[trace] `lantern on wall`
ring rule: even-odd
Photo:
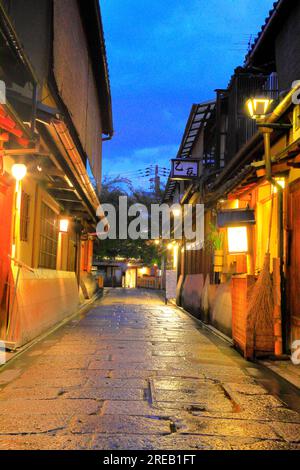
[[[275,179],[277,185],[279,186],[284,190],[286,186],[286,182],[285,178],[281,178],[277,177]],[[272,185],[272,190],[273,194],[277,194],[278,193],[278,189],[276,185]]]
[[[273,101],[272,99],[265,97],[261,97],[263,98],[250,98],[246,103],[247,109],[250,117],[255,120],[264,119],[268,112]]]
[[[239,266],[237,272],[247,272],[248,267],[246,265],[249,260],[248,256],[251,255],[252,246],[251,239],[251,227],[255,225],[256,221],[255,216],[255,210],[248,208],[244,209],[231,209],[219,211],[217,215],[217,222],[219,227],[226,229],[227,237],[227,255],[237,256],[235,262],[245,264],[245,266]],[[239,257],[238,255],[244,255],[243,257]]]
[[[12,175],[15,179],[18,183],[19,182],[25,177],[27,172],[27,168],[25,164],[14,164],[11,169]]]
[[[248,230],[247,226],[241,226],[237,227],[229,227],[227,228],[228,240],[228,250],[229,254],[243,254],[248,253],[249,249],[248,234]]]
[[[60,219],[59,224],[59,232],[62,233],[68,233],[69,223],[69,219],[65,218],[61,218],[63,219]]]

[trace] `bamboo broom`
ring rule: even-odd
[[[248,295],[247,322],[247,336],[250,340],[251,344],[249,349],[252,357],[247,358],[252,359],[255,355],[257,332],[270,330],[273,331],[273,319],[274,301],[272,281],[270,270],[270,247],[273,211],[274,203],[274,195],[272,195],[269,228],[267,244],[267,250],[264,261],[263,267],[255,284],[252,288]]]

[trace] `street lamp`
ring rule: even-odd
[[[260,120],[265,118],[268,113],[268,112],[273,101],[273,100],[266,97],[264,98],[250,98],[246,103],[250,117],[255,120]]]
[[[12,175],[16,181],[15,188],[14,203],[14,207],[13,212],[14,210],[13,221],[13,237],[11,250],[11,254],[13,259],[18,257],[19,245],[20,221],[21,202],[22,188],[22,181],[25,176],[27,172],[27,168],[25,164],[17,163],[12,165],[11,171]]]
[[[176,269],[177,269],[178,261],[178,249],[179,247],[177,243],[173,245],[173,268]]]
[[[273,185],[272,189],[274,194],[277,194],[278,192],[278,186],[279,186],[284,190],[286,186],[286,182],[285,178],[277,178],[276,176],[275,180],[277,184],[277,186]]]
[[[59,232],[62,233],[66,233],[68,232],[69,224],[69,219],[60,219],[59,226]]]
[[[271,135],[274,129],[281,130],[289,130],[292,126],[291,124],[270,122],[264,121],[267,115],[273,100],[269,98],[265,97],[254,97],[247,100],[246,105],[248,112],[250,118],[256,120],[257,126],[260,132],[263,136],[264,142],[265,164],[266,170],[266,176],[268,181],[277,188],[278,191],[281,192],[282,188],[272,177],[271,149]]]
[[[266,179],[271,185],[273,193],[277,192],[278,202],[278,221],[279,225],[278,230],[278,257],[280,260],[280,275],[283,280],[284,278],[283,262],[284,250],[284,238],[283,233],[284,229],[283,210],[283,194],[284,186],[279,181],[272,177],[271,141],[271,135],[274,129],[281,130],[288,130],[292,128],[291,124],[276,122],[271,122],[265,119],[269,111],[272,100],[267,98],[251,98],[246,103],[250,117],[256,120],[257,126],[264,139],[264,147],[266,175]],[[279,344],[275,345],[275,353],[280,356],[282,353],[282,344],[280,341]],[[270,254],[270,233],[268,239],[267,253]],[[282,286],[281,288],[281,294],[284,294]]]
[[[180,207],[174,207],[172,210],[173,216],[175,217],[179,217],[181,215],[181,211],[182,212]]]
[[[22,164],[14,164],[11,169],[12,175],[14,177],[17,182],[19,182],[25,177],[27,172],[27,168],[26,165]]]

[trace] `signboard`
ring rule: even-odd
[[[170,299],[176,299],[177,278],[177,271],[175,270],[166,270],[166,301]]]
[[[199,160],[183,159],[172,159],[171,175],[171,179],[178,180],[185,180],[194,179],[200,176],[199,166],[200,162]]]

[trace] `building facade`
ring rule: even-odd
[[[197,181],[186,182],[169,179],[163,201],[170,204],[177,202],[179,193],[181,203],[203,203],[205,207],[205,237],[203,249],[190,251],[189,244],[182,242],[181,257],[178,267],[178,291],[177,302],[192,313],[233,339],[235,345],[249,358],[260,355],[290,353],[296,340],[300,338],[299,272],[300,264],[298,245],[299,241],[300,162],[299,141],[299,79],[298,29],[300,9],[298,3],[282,0],[275,3],[272,11],[246,58],[243,67],[237,67],[226,90],[217,90],[213,101],[193,106],[183,137],[177,158],[194,158],[200,160],[201,176]],[[254,294],[265,277],[266,259],[272,285],[272,322],[253,330],[253,310]],[[246,103],[250,98],[267,99],[271,104],[270,111],[263,116],[264,128],[248,116]],[[258,299],[257,304],[257,315],[263,317]],[[270,144],[264,136],[269,133]],[[267,155],[270,150],[270,166]],[[253,346],[253,335],[256,342]]]
[[[81,301],[92,296],[97,287],[91,276],[93,248],[101,179],[102,142],[113,135],[110,86],[99,2],[93,1],[84,3],[74,0],[28,0],[24,9],[24,2],[17,0],[2,0],[0,4],[1,94],[0,117],[0,217],[2,230],[0,237],[0,339],[12,348],[23,345],[76,310]]]

